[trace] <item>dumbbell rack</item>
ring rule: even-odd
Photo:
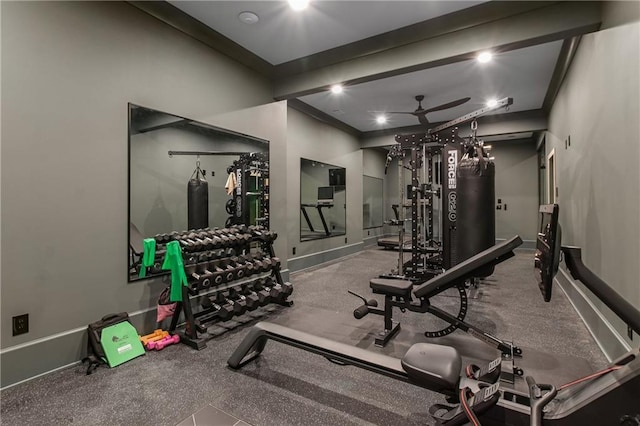
[[[292,291],[292,285],[283,281],[280,271],[280,260],[275,256],[273,244],[278,235],[261,226],[240,226],[218,230],[196,230],[173,237],[182,245],[184,251],[183,256],[188,285],[182,287],[182,302],[178,302],[168,331],[178,333],[182,342],[198,350],[207,346],[203,335],[212,324],[226,321],[271,303],[289,307],[294,303],[288,299]]]

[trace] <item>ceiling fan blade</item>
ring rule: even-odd
[[[419,121],[421,124],[426,126],[430,124],[430,123],[426,117],[426,115],[424,114],[416,114],[416,117],[417,115]]]
[[[415,112],[408,112],[404,111],[400,112],[396,111],[390,111],[385,113],[392,114],[405,114],[416,115]]]
[[[463,104],[469,101],[471,97],[465,97],[467,98],[463,98],[447,103],[434,107],[427,109],[421,112],[424,114],[431,112],[447,109],[455,107]]]

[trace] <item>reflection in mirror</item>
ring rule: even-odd
[[[269,176],[268,141],[249,136],[129,103],[129,281],[139,278],[140,264],[143,251],[143,240],[176,231],[214,227],[222,228],[237,224],[268,226],[268,186]],[[151,268],[147,276],[164,273],[160,268],[162,253],[156,253],[156,266]]]
[[[342,235],[346,235],[346,169],[321,162],[301,158],[300,179],[301,197],[300,233],[301,241],[306,241]]]
[[[383,179],[368,176],[364,175],[363,178],[363,228],[365,229],[383,226]]]

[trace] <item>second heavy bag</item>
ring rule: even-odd
[[[495,213],[494,209],[495,197],[495,165],[481,147],[475,147],[469,149],[460,161],[457,168],[457,236],[458,261],[461,262],[494,245],[495,245]],[[482,270],[476,277],[487,277],[493,273],[494,267],[490,266]]]
[[[208,182],[207,182],[203,171],[198,167],[197,167],[188,183],[188,229],[200,229],[208,227]]]

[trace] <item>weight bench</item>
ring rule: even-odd
[[[468,400],[474,411],[478,415],[495,405],[500,396],[497,383],[500,373],[500,358],[480,367],[473,365],[467,368],[469,374],[461,376],[462,363],[460,354],[455,348],[427,343],[418,343],[411,346],[402,359],[395,358],[317,336],[276,324],[265,322],[260,322],[254,325],[228,360],[227,364],[234,369],[238,369],[260,356],[268,340],[274,340],[310,352],[320,355],[339,365],[351,365],[449,396],[451,401],[459,401],[460,390],[470,391],[474,395]],[[448,425],[462,424],[467,421],[461,406],[448,412]]]
[[[502,340],[464,321],[467,310],[467,297],[464,285],[466,280],[475,277],[482,270],[496,265],[515,255],[513,250],[523,243],[519,235],[483,251],[424,283],[415,287],[411,280],[378,278],[370,280],[370,286],[374,294],[380,294],[385,296],[384,308],[380,309],[376,308],[377,304],[376,300],[367,300],[361,296],[356,295],[364,301],[363,305],[354,310],[354,315],[358,320],[370,313],[384,316],[384,329],[375,340],[376,345],[382,347],[400,330],[400,324],[393,320],[393,308],[397,307],[403,310],[424,313],[429,313],[447,322],[449,326],[437,332],[424,332],[427,337],[442,337],[458,329],[462,330],[490,345],[500,350],[507,359],[522,355],[521,349],[508,342]],[[461,308],[456,316],[430,304],[430,298],[446,290],[456,287],[461,299]],[[515,373],[521,376],[521,370],[514,368]]]

